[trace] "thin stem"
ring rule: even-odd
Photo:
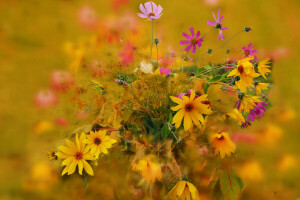
[[[229,39],[222,45],[218,48],[220,49],[223,48],[226,44],[238,35],[243,32],[244,32],[244,28],[243,30],[239,32],[234,35]]]
[[[195,65],[197,65],[197,63],[208,53],[206,52],[203,54],[202,55],[196,62]]]
[[[195,60],[195,65],[196,65],[198,61],[197,62],[199,53],[199,48],[197,48],[197,52]]]
[[[150,64],[151,62],[152,53],[153,43],[153,28],[154,20],[152,20],[152,34],[151,45],[151,49],[150,60]]]
[[[213,27],[212,29],[207,32],[207,33],[202,36],[203,39],[206,35],[207,35],[213,30],[217,28]]]
[[[157,65],[158,63],[158,47],[156,43],[157,55]]]

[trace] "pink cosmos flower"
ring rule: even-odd
[[[72,74],[68,72],[62,71],[54,71],[51,75],[50,80],[52,88],[57,91],[63,91],[63,92],[70,88],[70,86],[74,84],[74,82]]]
[[[51,106],[57,105],[57,98],[55,94],[52,90],[41,90],[43,91],[39,91],[35,96],[35,103],[38,108],[47,108]]]
[[[195,36],[194,29],[195,28],[191,27],[189,28],[191,35],[191,36],[184,32],[182,33],[182,37],[183,36],[189,40],[184,40],[180,41],[180,45],[188,45],[185,49],[185,51],[189,52],[190,49],[193,48],[192,51],[192,53],[195,53],[198,45],[199,49],[200,48],[202,44],[201,43],[203,42],[203,38],[200,38],[200,31],[197,31],[196,35]]]
[[[68,126],[68,122],[65,118],[59,117],[55,119],[54,122],[58,125],[64,127]]]
[[[263,115],[266,110],[265,106],[267,106],[267,103],[263,102],[259,102],[261,103],[257,103],[256,107],[254,107],[254,108],[250,110],[250,114],[248,115],[247,120],[253,121],[256,119],[254,118],[260,119],[262,115]]]
[[[191,91],[190,90],[186,93],[181,93],[177,95],[174,96],[178,98],[180,99],[184,99],[181,97],[184,96],[190,97]],[[195,98],[198,98],[199,97],[196,93],[195,96]]]
[[[163,9],[159,4],[158,7],[155,3],[151,2],[147,2],[143,5],[144,4],[140,4],[140,7],[139,7],[142,12],[143,13],[138,13],[138,16],[142,18],[147,18],[148,20],[152,20],[159,19],[161,17],[162,13],[161,13]]]
[[[118,56],[122,58],[121,64],[123,64],[125,66],[129,65],[133,60],[134,52],[134,46],[132,46],[128,41],[127,44],[124,48],[124,51],[118,54]]]
[[[257,62],[258,59],[256,55],[254,54],[257,53],[257,49],[254,49],[255,45],[252,46],[252,43],[249,43],[247,47],[244,47],[243,45],[242,49],[244,52],[245,57],[249,57],[254,56],[254,60],[256,60]]]
[[[96,12],[94,10],[87,6],[81,8],[78,14],[78,20],[83,27],[87,29],[92,29],[96,27],[97,21],[98,20],[96,16]]]
[[[167,76],[171,73],[171,69],[167,68],[159,68],[161,75],[163,75]]]
[[[219,8],[218,13],[218,17],[217,19],[215,15],[213,11],[212,13],[215,20],[215,22],[211,21],[208,20],[207,23],[209,26],[215,26],[215,28],[219,29],[219,33],[218,38],[219,40],[223,40],[225,39],[222,32],[224,30],[228,30],[228,28],[227,27],[223,27],[222,24],[223,18],[225,17],[221,16],[220,18],[220,14],[221,10]]]
[[[231,135],[232,142],[233,141],[237,143],[238,142],[243,142],[253,144],[257,142],[257,140],[256,136],[252,134],[242,133],[235,133]]]

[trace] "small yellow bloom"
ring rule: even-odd
[[[172,96],[170,97],[174,102],[178,104],[177,106],[171,108],[171,110],[176,111],[178,111],[175,115],[173,119],[172,124],[175,124],[175,128],[179,128],[184,117],[184,130],[187,131],[192,128],[192,124],[194,123],[195,125],[200,126],[200,122],[204,124],[204,119],[202,115],[203,114],[210,114],[211,110],[209,109],[210,105],[204,103],[207,99],[207,95],[203,95],[198,97],[199,98],[195,98],[195,93],[193,90],[189,90],[191,91],[190,97],[184,96],[183,94],[182,99]]]
[[[249,110],[252,109],[257,105],[257,103],[261,102],[260,97],[258,96],[243,95],[242,99],[240,100],[239,111],[243,111],[247,113],[251,111]]]
[[[138,163],[133,165],[132,169],[135,171],[140,171],[144,179],[149,183],[153,183],[157,180],[161,180],[162,178],[162,176],[161,167],[159,163],[155,161],[155,156],[153,155],[149,155],[144,159],[139,161]]]
[[[90,131],[90,135],[87,135],[87,139],[86,139],[83,141],[86,145],[87,143],[87,148],[90,149],[91,154],[95,155],[96,158],[98,158],[100,154],[101,153],[108,154],[108,153],[107,149],[111,148],[113,144],[117,142],[115,139],[110,138],[110,136],[106,135],[106,130],[101,130],[96,132]]]
[[[235,108],[232,110],[232,112],[226,114],[232,118],[237,120],[239,125],[243,125],[241,124],[245,123],[245,120],[243,116],[238,110],[239,109]]]
[[[272,71],[269,69],[268,68],[272,66],[269,66],[270,62],[270,59],[268,58],[265,59],[259,62],[258,67],[258,71],[261,75],[262,76],[266,79],[267,79],[266,77],[266,73],[267,74]]]
[[[200,200],[199,194],[197,188],[191,183],[187,181],[179,181],[170,191],[167,196],[167,199],[172,200],[184,200],[189,199],[196,200]]]
[[[51,151],[47,153],[47,155],[49,160],[57,160],[57,156],[55,151]]]
[[[78,171],[81,176],[82,174],[83,168],[89,175],[93,176],[93,170],[87,160],[95,160],[95,157],[91,155],[89,150],[83,142],[84,141],[86,137],[84,133],[82,133],[79,139],[77,133],[76,136],[76,145],[72,142],[70,140],[66,139],[66,145],[68,146],[60,146],[59,148],[60,152],[57,152],[56,155],[60,158],[64,159],[63,163],[62,161],[62,166],[66,166],[63,171],[62,174],[63,175],[67,173],[69,175],[74,173],[76,169],[77,165],[78,167]]]
[[[256,85],[255,83],[256,94],[259,95],[260,95],[262,90],[264,90],[268,89],[269,83],[257,83]]]
[[[247,88],[253,85],[253,78],[260,76],[259,74],[255,72],[253,64],[249,61],[253,60],[254,56],[250,57],[244,58],[238,61],[237,66],[237,67],[230,72],[227,76],[227,77],[234,76],[236,77],[237,75],[239,78],[239,80],[236,80],[235,83],[237,88],[244,92],[248,89]]]
[[[223,132],[219,133],[215,133],[210,136],[210,140],[213,147],[215,148],[216,152],[216,153],[220,153],[221,158],[223,159],[227,153],[227,156],[231,156],[231,152],[232,154],[235,150],[235,145],[231,140],[228,134],[229,133]]]

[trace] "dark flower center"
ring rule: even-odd
[[[205,104],[211,106],[211,102],[208,100],[204,100],[206,101],[201,101],[202,104]]]
[[[239,65],[238,68],[239,73],[242,74],[244,71],[243,65]]]
[[[154,18],[155,14],[153,13],[149,13],[148,16],[149,17],[153,16]]]
[[[247,49],[244,53],[247,58],[250,54],[250,51],[248,50]]]
[[[194,38],[191,40],[191,44],[196,45],[197,44],[197,40],[198,39]]]
[[[191,104],[186,104],[185,109],[185,111],[189,112],[193,109],[193,105]]]
[[[95,138],[94,140],[94,144],[99,145],[101,144],[101,139],[99,138]]]
[[[83,156],[84,155],[80,152],[76,152],[74,156],[76,160],[82,160]]]
[[[217,23],[215,27],[218,29],[221,29],[222,25],[223,24]]]
[[[224,136],[223,135],[219,138],[217,139],[219,140],[224,140]]]

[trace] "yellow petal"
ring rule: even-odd
[[[78,171],[80,175],[82,175],[83,167],[83,162],[80,160],[78,163]]]
[[[191,121],[190,113],[186,112],[185,111],[184,118],[184,130],[187,131],[191,128],[192,124],[192,119]]]
[[[78,161],[77,160],[73,160],[73,162],[69,165],[68,174],[68,175],[73,174],[76,168]]]
[[[87,161],[83,160],[83,167],[88,174],[92,176],[94,175],[93,170],[90,165]]]
[[[173,118],[172,123],[172,124],[175,123],[180,122],[180,124],[184,116],[184,109],[181,109],[181,110],[177,112]]]
[[[186,185],[186,181],[181,181],[178,183],[177,190],[177,195],[179,198],[182,194],[184,190]]]
[[[178,104],[182,104],[182,100],[177,97],[171,96],[170,95],[171,100],[176,103]]]
[[[176,111],[177,111],[182,108],[184,107],[182,105],[178,105],[174,107],[171,107],[171,110]]]
[[[73,153],[73,152],[70,148],[63,146],[59,146],[58,149],[64,153],[67,154],[72,155]]]

